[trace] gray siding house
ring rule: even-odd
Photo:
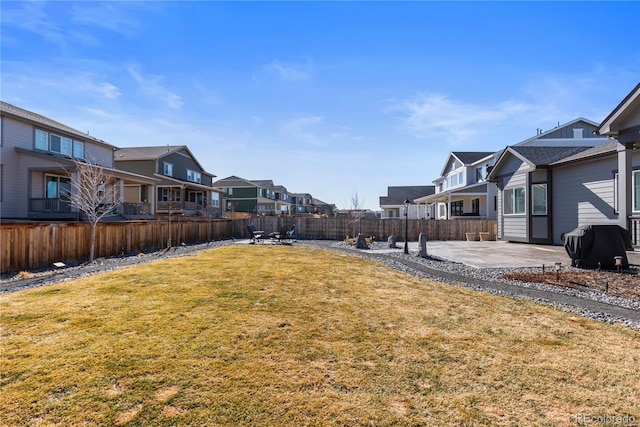
[[[631,231],[636,246],[640,240],[640,150],[640,89],[637,87],[595,132],[610,139],[599,138],[603,143],[592,147],[584,146],[554,146],[528,145],[507,147],[490,172],[488,179],[498,186],[498,238],[510,241],[561,245],[563,234],[583,225],[617,224]],[[620,142],[620,133],[624,143]]]
[[[75,162],[89,163],[105,168],[106,173],[111,176],[116,187],[113,203],[117,208],[117,216],[122,217],[127,206],[123,202],[124,190],[127,185],[152,185],[156,180],[136,174],[118,171],[113,168],[113,151],[117,148],[97,138],[41,115],[4,102],[0,102],[0,219],[58,220],[81,220],[81,215],[69,202],[69,193],[75,191],[72,183],[76,178]]]
[[[158,180],[153,187],[130,185],[125,191],[125,197],[128,202],[149,203],[153,206],[156,216],[177,215],[200,216],[221,216],[221,210],[219,201],[222,191],[212,186],[214,175],[204,169],[186,146],[156,146],[119,148],[114,153],[115,167],[120,170],[147,176]]]
[[[638,84],[620,103],[598,127],[597,133],[617,141],[616,149],[617,153],[617,178],[615,206],[618,213],[618,224],[630,231],[634,245],[638,246],[640,242],[640,163],[638,159],[638,151],[640,147],[640,84]]]

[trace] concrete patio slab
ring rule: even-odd
[[[538,245],[506,242],[502,241],[427,241],[427,255],[449,261],[458,262],[476,268],[499,268],[504,267],[513,268],[553,266],[555,262],[561,262],[563,266],[571,266],[571,260],[563,246]],[[418,242],[409,242],[409,252],[414,255],[418,255]],[[398,249],[392,249],[384,251],[402,251],[404,247],[404,242],[398,242]]]

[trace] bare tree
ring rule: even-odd
[[[95,253],[96,227],[99,221],[106,216],[114,214],[119,204],[115,197],[117,193],[115,183],[112,174],[106,168],[88,163],[75,161],[74,166],[75,175],[72,173],[71,187],[68,195],[67,195],[70,205],[78,209],[91,224],[90,262],[94,260]]]
[[[364,200],[361,200],[358,193],[357,189],[354,189],[352,193],[351,200],[351,208],[355,211],[361,210],[363,208],[364,204]]]

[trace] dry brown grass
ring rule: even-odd
[[[420,425],[575,425],[578,414],[632,416],[640,420],[640,333],[619,326],[603,324],[532,303],[513,300],[418,279],[360,258],[299,247],[265,246],[228,247],[37,289],[4,295],[0,299],[1,332],[0,419],[7,425]]]

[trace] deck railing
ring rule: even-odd
[[[59,198],[30,198],[29,201],[29,212],[36,213],[71,213],[71,206],[68,200],[63,199]]]

